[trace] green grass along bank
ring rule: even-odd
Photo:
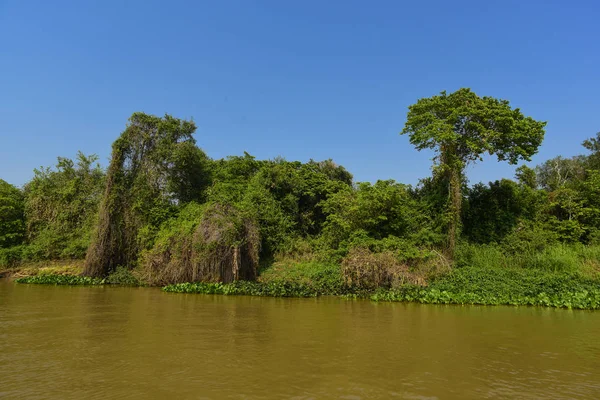
[[[168,285],[162,288],[164,292],[283,297],[311,297],[334,295],[350,298],[362,298],[378,301],[413,302],[427,304],[461,304],[484,305],[540,306],[574,309],[600,309],[600,278],[595,274],[585,270],[546,270],[538,268],[464,266],[454,268],[449,272],[430,279],[426,286],[406,284],[391,288],[368,289],[345,284],[339,265],[311,262],[276,264],[263,271],[256,282],[240,281],[226,284],[197,282]],[[62,285],[99,285],[118,284],[136,286],[143,285],[130,271],[122,269],[103,279],[71,275],[62,275],[46,273],[15,279],[19,283],[28,283]]]

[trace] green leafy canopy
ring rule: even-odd
[[[524,116],[518,108],[512,109],[508,101],[489,97],[480,97],[468,88],[463,88],[449,95],[444,91],[439,95],[418,100],[415,104],[410,106],[405,127],[400,134],[408,134],[411,142],[418,150],[433,149],[440,155],[446,148],[456,157],[454,161],[463,167],[470,162],[481,160],[483,154],[497,155],[499,161],[507,161],[513,165],[520,159],[528,160],[536,152],[544,137],[544,128],[546,124]]]

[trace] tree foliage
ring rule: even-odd
[[[56,166],[52,168],[47,167],[34,170],[34,178],[24,186],[26,225],[28,244],[27,257],[34,260],[84,257],[96,219],[98,206],[104,182],[104,173],[97,162],[98,158],[95,154],[87,156],[79,152],[75,160],[59,156]]]
[[[517,228],[524,221],[537,219],[540,210],[540,206],[544,200],[544,195],[526,184],[520,185],[513,181],[506,179],[502,179],[485,185],[480,183],[469,189],[466,205],[463,211],[464,235],[471,241],[478,243],[500,242]]]
[[[23,240],[25,235],[24,200],[23,192],[0,178],[0,249],[7,248],[20,244]]]
[[[205,171],[206,159],[195,146],[195,141],[192,136],[196,129],[194,122],[178,119],[166,114],[163,118],[141,113],[134,113],[129,120],[129,125],[113,145],[110,165],[108,169],[105,190],[101,204],[97,229],[87,253],[84,274],[91,276],[103,276],[116,269],[117,266],[133,266],[144,243],[140,243],[139,233],[158,229],[161,223],[175,214],[175,208],[179,203],[201,197],[204,189],[202,183],[209,182],[207,178],[195,176]]]
[[[583,142],[587,154],[570,157],[556,157],[533,168],[523,165],[516,169],[515,180],[505,179],[469,186],[463,169],[489,153],[511,163],[530,158],[543,138],[544,123],[527,118],[503,100],[477,96],[466,88],[457,92],[420,100],[410,108],[404,132],[418,149],[434,149],[435,155],[433,173],[414,187],[390,180],[355,183],[349,171],[330,160],[301,162],[282,159],[260,160],[247,153],[213,161],[197,146],[193,136],[195,123],[168,116],[158,117],[141,113],[133,114],[123,133],[113,144],[111,160],[106,172],[97,164],[97,157],[78,154],[76,160],[60,157],[55,167],[35,169],[33,179],[21,190],[0,180],[0,266],[12,265],[20,261],[86,257],[85,275],[100,277],[121,275],[156,283],[189,280],[233,280],[241,276],[251,279],[256,275],[259,258],[268,265],[270,260],[292,263],[301,260],[316,266],[313,274],[331,277],[339,287],[343,282],[342,275],[367,282],[421,282],[450,266],[442,251],[456,247],[453,264],[460,267],[489,262],[511,264],[527,253],[524,263],[561,269],[582,263],[559,249],[561,245],[600,244],[600,135]],[[594,267],[596,262],[591,255],[585,262]],[[321,269],[327,263],[334,268]]]
[[[470,90],[464,88],[450,94],[443,92],[436,96],[421,99],[409,107],[406,124],[401,134],[408,134],[411,142],[418,150],[431,149],[435,152],[436,167],[444,174],[448,175],[449,189],[448,211],[449,215],[448,242],[449,254],[453,255],[456,239],[458,235],[462,200],[461,188],[463,171],[468,164],[482,159],[483,154],[495,155],[499,161],[507,161],[513,165],[521,159],[529,160],[543,140],[545,122],[540,122],[523,115],[518,108],[511,108],[509,102],[491,97],[480,97]]]

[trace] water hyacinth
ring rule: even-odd
[[[15,280],[17,283],[30,284],[62,285],[102,285],[107,283],[105,279],[81,276],[65,275],[43,274],[44,275],[39,275],[28,277],[19,278]]]

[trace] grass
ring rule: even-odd
[[[41,275],[80,275],[83,269],[84,260],[52,260],[54,261],[34,262],[24,263],[15,267],[0,269],[0,277],[20,278]]]
[[[83,262],[78,261],[73,264],[66,264],[63,262],[41,263],[29,264],[12,271],[10,275],[18,283],[44,284],[53,285],[89,285],[118,284],[124,286],[143,286],[144,284],[139,280],[134,272],[124,267],[119,267],[113,272],[105,278],[93,278],[81,276]]]
[[[558,272],[581,272],[589,275],[600,276],[600,246],[593,246],[558,244],[547,247],[540,251],[532,251],[513,253],[497,245],[484,245],[464,244],[459,247],[456,262],[458,267],[464,266],[495,269],[517,268],[524,269],[536,269],[541,271]]]
[[[600,309],[600,246],[576,246],[556,245],[536,253],[512,254],[503,252],[498,246],[479,246],[467,245],[461,249],[455,268],[451,272],[431,278],[426,286],[405,285],[391,289],[383,289],[367,292],[345,285],[340,265],[310,261],[279,260],[262,269],[256,282],[240,281],[228,284],[216,283],[183,283],[166,286],[162,289],[167,292],[284,297],[312,297],[324,295],[340,295],[350,297],[365,297],[375,301],[397,301],[430,304],[530,305],[578,309]],[[119,268],[105,279],[94,279],[80,276],[81,266],[56,263],[50,266],[32,265],[23,268],[20,273],[28,273],[32,276],[19,278],[16,282],[62,285],[82,285],[115,284],[137,286],[142,284],[134,271]]]

